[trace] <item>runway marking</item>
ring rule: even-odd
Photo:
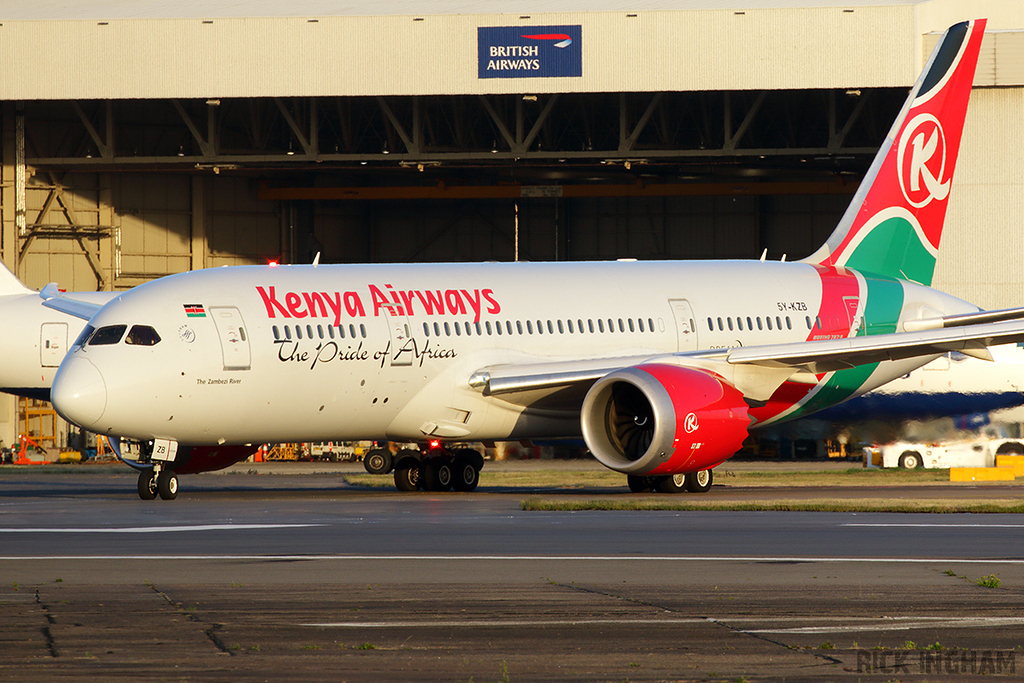
[[[904,522],[884,523],[886,522],[848,522],[840,525],[844,526],[933,526],[937,528],[1024,528],[1024,524],[981,524],[977,523],[965,524],[935,524],[928,522],[920,522],[916,523]]]
[[[743,556],[583,556],[531,555],[516,556],[504,555],[355,555],[333,554],[261,554],[207,555],[56,555],[0,556],[0,561],[55,560],[147,560],[166,561],[171,560],[186,561],[303,561],[443,561],[447,562],[488,561],[621,562],[650,562],[673,563],[700,562],[813,563],[883,563],[906,564],[956,563],[967,564],[1001,564],[1024,565],[1024,558],[956,558],[947,557],[925,558],[843,557]]]
[[[695,618],[656,618],[634,619],[603,618],[587,619],[520,619],[458,620],[450,619],[347,622],[299,623],[298,627],[353,629],[426,628],[484,628],[610,625],[678,625],[736,623],[736,618],[699,617]],[[864,623],[853,625],[822,625],[798,627],[761,629],[737,628],[739,632],[750,634],[819,634],[876,631],[898,631],[940,627],[947,628],[985,628],[1024,625],[1024,617],[972,617],[956,618],[917,616],[904,616],[881,619],[863,618]],[[815,618],[759,617],[744,617],[737,621],[780,622],[807,621]],[[834,621],[849,621],[849,619],[835,618]]]
[[[971,617],[955,618],[933,617],[900,617],[886,620],[882,623],[852,625],[831,627],[827,626],[799,627],[776,629],[741,629],[743,633],[760,634],[819,634],[876,631],[898,631],[940,627],[945,628],[985,628],[1011,626],[1018,626],[1024,624],[1024,617]]]
[[[594,619],[509,620],[496,618],[488,620],[442,620],[420,621],[364,622],[302,623],[297,625],[303,627],[334,628],[362,628],[371,629],[394,628],[483,627],[535,627],[558,626],[609,625],[677,625],[705,623],[709,620],[702,618],[631,619],[616,619],[612,618]]]
[[[212,524],[206,525],[172,526],[142,527],[102,527],[42,528],[0,528],[0,533],[129,533],[133,534],[142,533],[186,532],[201,531],[244,530],[290,528],[317,527],[327,526],[323,524]]]

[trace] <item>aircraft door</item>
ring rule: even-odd
[[[676,326],[678,341],[678,351],[694,350],[699,349],[697,329],[691,307],[687,299],[670,299],[669,303],[672,311]]]
[[[383,306],[390,336],[390,366],[411,366],[415,355],[415,342],[412,338],[411,325],[406,315],[395,314],[389,306]]]
[[[235,307],[209,307],[210,314],[213,318],[218,334],[223,354],[224,370],[249,370],[251,366],[251,355],[247,332],[240,311]]]
[[[67,350],[68,327],[66,323],[43,323],[41,327],[40,349],[42,367],[58,367],[62,360]]]

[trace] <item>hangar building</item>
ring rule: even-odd
[[[934,285],[989,308],[1024,304],[1024,7],[1016,0],[455,0],[374,2],[185,0],[79,0],[6,0],[0,10],[0,246],[4,263],[33,288],[55,281],[68,290],[121,289],[185,269],[263,262],[366,262],[708,258],[802,258],[823,242],[843,210],[942,30],[959,20],[989,17]],[[8,445],[26,428],[27,402],[0,398],[0,436]]]

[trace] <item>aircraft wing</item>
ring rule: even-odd
[[[50,283],[39,292],[43,305],[47,307],[79,318],[88,321],[101,309],[104,304],[84,301],[66,296],[58,290],[56,283]]]
[[[764,400],[785,380],[816,382],[816,375],[876,362],[937,355],[957,351],[980,358],[991,359],[987,346],[1024,341],[1024,319],[832,340],[824,340],[669,354],[635,355],[609,358],[498,365],[482,368],[472,375],[469,384],[489,395],[497,395],[513,403],[536,396],[537,392],[549,392],[573,386],[588,385],[615,370],[643,363],[664,363],[702,369],[718,374],[735,384],[749,398]]]

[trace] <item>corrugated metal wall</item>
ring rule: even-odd
[[[880,7],[693,11],[628,13],[624,12],[545,14],[522,19],[507,15],[476,15],[360,17],[219,19],[212,20],[152,19],[97,21],[9,21],[0,25],[1,100],[452,94],[541,92],[592,92],[768,89],[897,86],[911,84],[916,71],[913,6]],[[535,26],[582,25],[583,75],[578,78],[478,79],[477,71],[477,28],[483,26]]]
[[[972,93],[960,154],[947,214],[947,226],[942,239],[933,286],[989,309],[1024,305],[1024,175],[1021,170],[1024,153],[1024,88],[983,88]]]

